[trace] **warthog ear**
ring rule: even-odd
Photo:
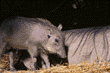
[[[62,30],[62,26],[63,27],[61,23],[58,25],[58,29],[61,30]]]

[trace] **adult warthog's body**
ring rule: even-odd
[[[12,18],[4,20],[1,25],[0,30],[0,57],[7,44],[8,44],[15,49],[17,48],[18,49],[24,49],[28,50],[29,53],[31,58],[31,63],[30,61],[31,68],[35,70],[35,69],[34,65],[36,61],[36,60],[35,56],[36,57],[38,53],[38,48],[41,48],[50,52],[59,54],[62,58],[66,57],[65,51],[63,45],[63,38],[62,34],[60,30],[62,29],[60,28],[58,28],[53,25],[47,20],[39,18],[38,19],[36,18],[32,18],[18,17],[14,17],[16,18]],[[13,58],[13,53],[11,52],[9,56],[10,56],[11,63],[13,63],[12,56]],[[12,66],[10,66],[12,70],[14,69],[13,66],[13,64],[10,65]],[[46,58],[43,55],[44,59]]]
[[[90,62],[93,62],[97,56],[98,60],[99,59],[102,57],[104,60],[109,61],[110,61],[110,26],[102,26],[100,27],[94,27],[90,28],[76,29],[72,30],[64,31],[65,35],[65,45],[68,46],[68,60],[69,64],[74,64],[86,61],[87,59],[89,63]]]

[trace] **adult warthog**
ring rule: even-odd
[[[93,62],[97,56],[98,59],[102,58],[106,61],[110,62],[110,27],[109,25],[107,26],[94,27],[90,28],[77,29],[71,30],[63,31],[65,34],[65,45],[68,46],[68,60],[69,64],[75,64],[86,61],[87,59],[89,63],[90,62]]]

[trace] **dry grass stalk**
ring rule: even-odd
[[[27,71],[23,70],[15,72],[7,71],[8,67],[9,69],[9,63],[8,56],[7,54],[4,58],[3,56],[0,62],[0,71],[5,70],[1,73],[110,73],[110,62],[107,62],[102,59],[101,58],[98,64],[96,60],[92,63],[88,63],[88,61],[83,62],[79,64],[73,64],[71,65],[67,63],[66,62],[67,66],[61,65],[54,66],[47,69],[41,69],[37,71],[36,69],[36,71],[32,71],[28,70]]]

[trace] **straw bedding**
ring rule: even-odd
[[[3,73],[110,73],[110,62],[107,62],[103,60],[103,62],[98,61],[100,62],[98,63],[97,64],[96,59],[93,63],[89,63],[86,61],[79,64],[68,65],[70,64],[66,63],[67,66],[62,65],[58,65],[51,67],[47,69],[42,69],[34,71],[28,70],[24,71],[26,70],[21,70],[14,72],[8,71],[9,67],[9,64],[8,55],[6,55],[3,57],[2,58],[0,61],[0,73],[2,72]]]

